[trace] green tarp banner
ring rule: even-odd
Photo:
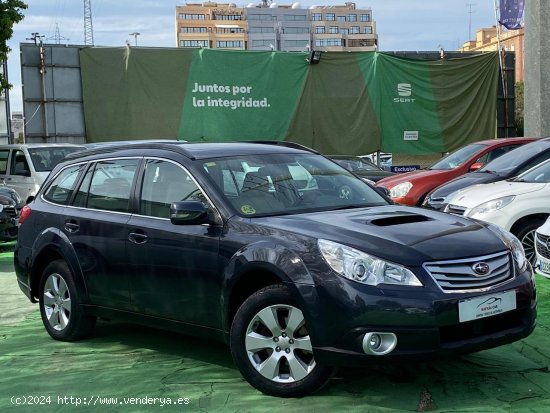
[[[396,153],[425,154],[449,151],[473,141],[494,137],[496,128],[496,100],[498,73],[498,54],[490,53],[457,59],[427,61],[408,59],[378,52],[352,53],[324,53],[319,64],[308,65],[306,53],[234,51],[203,49],[157,49],[124,47],[120,48],[83,48],[80,53],[85,117],[88,142],[137,139],[174,139],[209,142],[253,140],[287,140],[301,143],[328,154],[364,154],[379,150]]]

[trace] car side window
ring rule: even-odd
[[[139,161],[138,159],[119,159],[115,160],[103,161],[97,163],[90,180],[86,206],[88,208],[102,210],[121,212],[128,212],[129,208],[129,202],[132,185]],[[84,179],[74,204],[81,204],[83,197],[80,192],[85,191],[86,179]]]
[[[508,152],[520,146],[519,144],[515,145],[508,145],[506,146],[498,147],[487,153],[478,159],[476,162],[486,164]]]
[[[140,214],[147,216],[163,218],[170,218],[169,212],[171,203],[177,201],[188,201],[193,200],[200,201],[206,204],[204,196],[198,187],[185,170],[176,164],[166,161],[149,159],[146,163],[142,187],[140,203]]]
[[[0,153],[0,174],[6,174],[7,170],[8,159],[9,155],[9,150],[1,150]]]
[[[43,195],[46,200],[57,204],[66,205],[69,201],[73,192],[74,187],[80,172],[85,165],[77,165],[66,168],[57,175]]]
[[[20,150],[17,150],[12,153],[11,161],[10,174],[13,175],[19,175],[26,176],[30,174],[30,169],[26,158],[24,152]]]

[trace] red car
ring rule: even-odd
[[[426,195],[433,189],[463,174],[477,170],[485,164],[507,152],[523,144],[530,142],[533,138],[520,138],[493,139],[476,142],[459,149],[440,160],[429,168],[396,175],[382,179],[375,186],[385,188],[394,202],[414,206],[420,206]]]

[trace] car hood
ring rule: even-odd
[[[390,189],[399,184],[408,181],[414,184],[414,183],[424,179],[433,180],[437,180],[437,177],[443,177],[449,174],[452,170],[417,170],[409,172],[396,174],[393,176],[385,178],[377,182],[377,186],[383,186]]]
[[[449,214],[417,208],[396,205],[379,207],[302,214],[274,217],[256,218],[253,222],[285,232],[281,238],[287,239],[289,232],[317,239],[325,239],[344,244],[369,253],[386,260],[403,265],[418,266],[427,261],[455,259],[491,254],[505,249],[504,245],[494,233],[477,222]]]
[[[430,195],[431,198],[444,198],[458,190],[478,184],[482,184],[494,182],[504,179],[505,178],[497,174],[476,172],[471,172],[456,178],[446,183],[432,191]]]
[[[495,199],[513,195],[518,196],[544,189],[549,184],[543,183],[535,183],[504,181],[500,181],[492,183],[472,186],[459,191],[448,201],[449,204],[456,205],[461,207],[472,208],[481,204]]]

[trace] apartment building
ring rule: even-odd
[[[523,81],[524,77],[524,29],[505,31],[501,31],[499,40],[497,37],[497,28],[494,26],[480,29],[476,32],[476,39],[464,43],[460,51],[479,51],[497,51],[500,39],[500,44],[501,50],[515,52],[515,78],[516,82]]]
[[[213,2],[206,2],[201,4],[188,4],[184,6],[176,6],[176,33],[178,47],[191,48],[212,48],[235,49],[247,49],[247,26],[244,15],[244,9],[236,7],[234,3],[220,4]]]
[[[348,2],[343,5],[325,6],[313,6],[308,9],[302,8],[297,2],[289,5],[279,5],[266,0],[259,3],[250,3],[246,8],[237,8],[235,4],[221,4],[210,2],[199,4],[190,4],[176,7],[177,42],[179,47],[193,47],[226,48],[255,50],[302,51],[312,50],[331,51],[376,51],[378,39],[371,9],[357,9],[355,3]]]

